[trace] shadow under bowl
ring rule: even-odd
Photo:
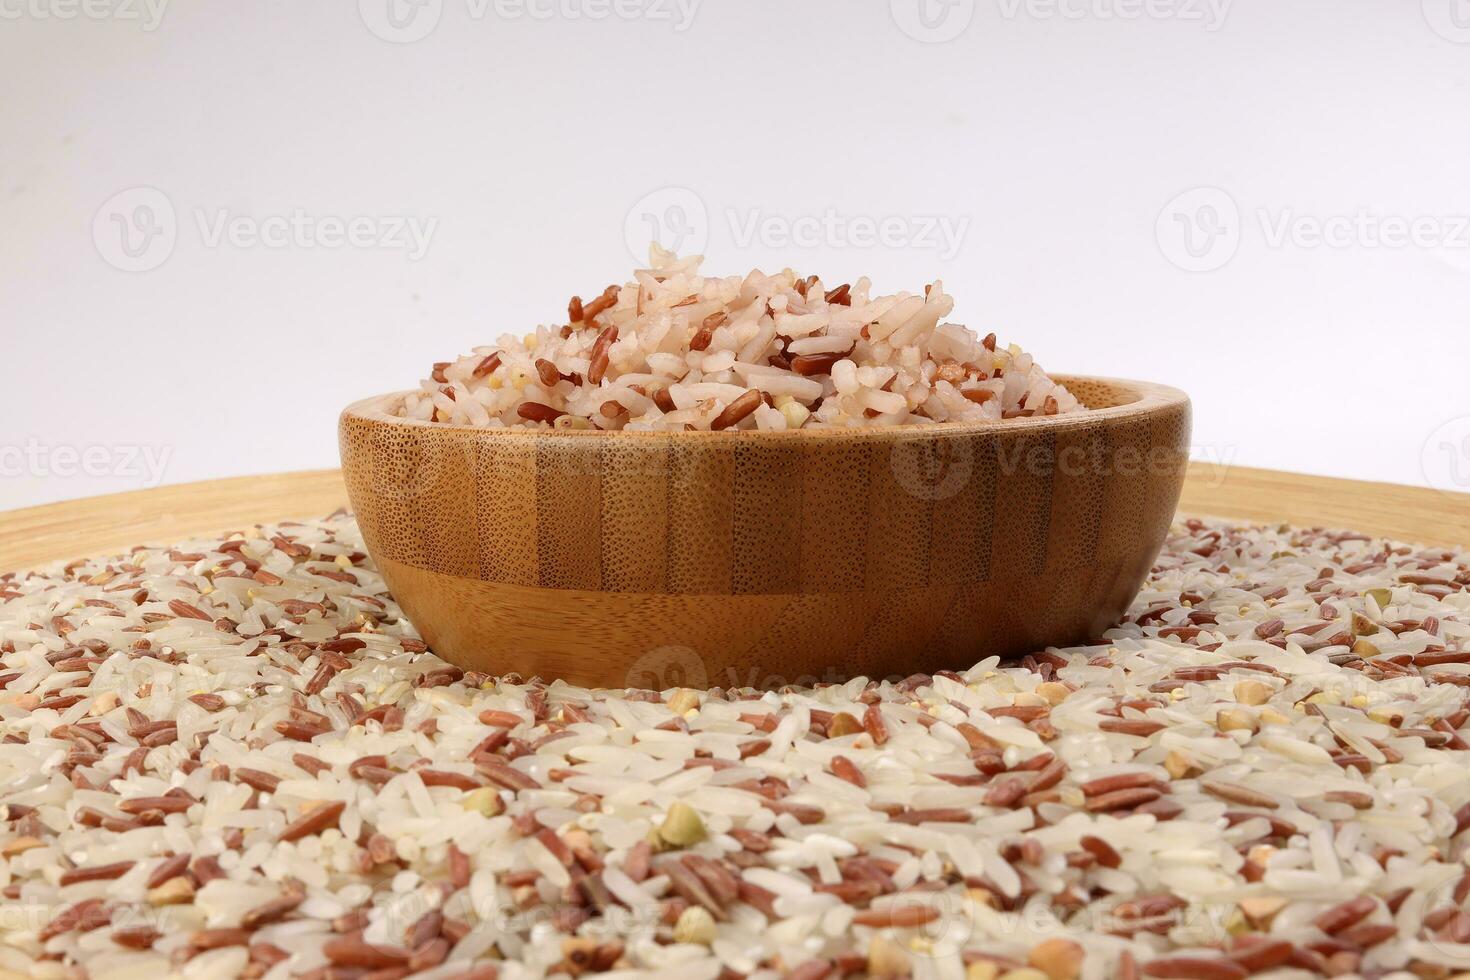
[[[989,655],[1009,656],[1087,641],[1117,621],[1134,598],[1165,539],[1184,480],[1191,421],[1189,398],[1176,389],[1135,381],[1057,375],[1093,411],[996,423],[758,432],[635,433],[476,428],[406,420],[387,411],[406,393],[378,396],[347,407],[339,421],[340,448],[347,488],[369,550],[401,606],[438,655],[466,669],[557,678],[588,687],[769,687],[964,668]]]

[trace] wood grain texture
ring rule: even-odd
[[[29,568],[52,562],[119,552],[140,544],[169,544],[195,534],[211,534],[284,519],[325,516],[348,502],[340,470],[322,470],[211,480],[86,498],[0,513],[0,572]]]
[[[540,674],[586,684],[622,687],[655,651],[679,651],[677,669],[730,682],[737,677],[889,676],[970,664],[989,654],[1005,655],[1097,637],[1131,602],[1165,536],[1183,482],[1190,428],[1188,399],[1174,388],[1105,379],[1061,378],[1094,412],[993,424],[768,432],[604,432],[474,428],[405,420],[390,411],[402,394],[367,400],[344,411],[339,428],[346,485],[367,543],[397,599],[439,655],[468,668]]]
[[[124,550],[139,543],[169,543],[190,535],[213,533],[259,523],[321,517],[349,503],[340,470],[333,469],[200,481],[0,512],[0,572],[18,570],[51,562]],[[1195,462],[1189,466],[1179,508],[1183,514],[1262,522],[1351,528],[1413,543],[1470,548],[1470,494],[1391,484]],[[827,485],[812,474],[809,493]],[[958,521],[963,516],[952,510],[949,519]],[[806,549],[804,561],[816,561]]]
[[[349,503],[340,470],[332,469],[193,482],[0,512],[0,572],[33,567],[50,562],[121,551],[140,543],[169,543],[190,535],[215,533],[252,524],[323,516]],[[1350,528],[1410,542],[1470,548],[1470,494],[1399,485],[1194,462],[1190,463],[1179,507],[1180,513],[1261,522]]]
[[[49,562],[120,551],[139,543],[169,543],[195,534],[208,534],[286,519],[323,516],[348,502],[340,473],[332,470],[211,481],[98,497],[0,513],[0,571],[26,568]],[[1470,495],[1388,484],[1301,475],[1235,466],[1223,468],[1197,463],[1190,466],[1180,506],[1180,512],[1262,522],[1346,527],[1404,540],[1436,545],[1470,547]],[[627,666],[633,683],[647,687],[716,683],[702,664],[676,648],[655,648]],[[859,566],[859,553],[851,550],[831,556],[829,570],[836,590],[851,589]],[[806,475],[802,486],[812,499],[831,500],[818,492],[833,485],[821,472]],[[1100,534],[1132,533],[1118,513],[1109,510],[1103,518]],[[953,497],[942,519],[959,523],[976,519]],[[803,551],[806,574],[819,565],[807,549]],[[630,506],[644,507],[648,496],[629,493]],[[994,557],[981,554],[967,556],[979,568]],[[778,629],[772,644],[786,643]],[[852,466],[839,460],[836,473]]]
[[[1210,515],[1266,524],[1280,523],[1352,529],[1412,543],[1470,548],[1470,494],[1378,482],[1360,481],[1216,464],[1192,463],[1180,507],[1182,513],[1206,516]]]

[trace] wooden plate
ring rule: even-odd
[[[0,512],[0,572],[20,570],[54,562],[121,551],[140,543],[169,543],[192,535],[212,534],[260,523],[326,515],[348,503],[340,470],[328,469],[192,482]],[[1470,495],[1392,484],[1306,475],[1274,470],[1195,462],[1189,466],[1179,510],[1181,514],[1235,519],[1243,521],[1348,528],[1422,544],[1470,548]]]
[[[212,534],[285,519],[323,516],[346,504],[346,489],[338,471],[328,470],[203,482],[86,499],[0,513],[0,571],[26,568],[50,562],[123,551],[139,543],[167,543],[198,534]],[[1220,468],[1196,463],[1189,468],[1181,505],[1183,513],[1216,516],[1253,522],[1344,527],[1420,543],[1470,548],[1470,495],[1385,484],[1334,479],[1239,467]],[[695,680],[681,664],[662,662],[642,667],[650,676],[630,678],[629,682],[664,687]]]

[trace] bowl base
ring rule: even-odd
[[[772,688],[842,682],[857,676],[896,679],[942,669],[964,670],[988,656],[1016,656],[1054,646],[1074,645],[1097,637],[1121,616],[1149,571],[1149,564],[1091,566],[1032,578],[868,592],[746,595],[644,594],[527,587],[452,576],[388,560],[379,563],[389,586],[437,656],[468,670],[563,680],[586,688]],[[1081,604],[1078,596],[1105,596]]]

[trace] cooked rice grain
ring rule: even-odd
[[[654,245],[651,264],[623,286],[610,286],[589,304],[574,296],[568,307],[568,324],[542,327],[523,337],[508,335],[457,360],[437,363],[429,378],[396,408],[409,418],[464,425],[619,430],[760,430],[988,421],[1082,411],[1085,407],[1016,346],[997,349],[993,334],[982,339],[961,325],[944,322],[954,304],[937,281],[919,295],[905,293],[871,298],[868,279],[826,290],[820,279],[799,277],[789,269],[771,277],[755,270],[745,277],[707,278],[699,274],[700,257],[679,258]]]

